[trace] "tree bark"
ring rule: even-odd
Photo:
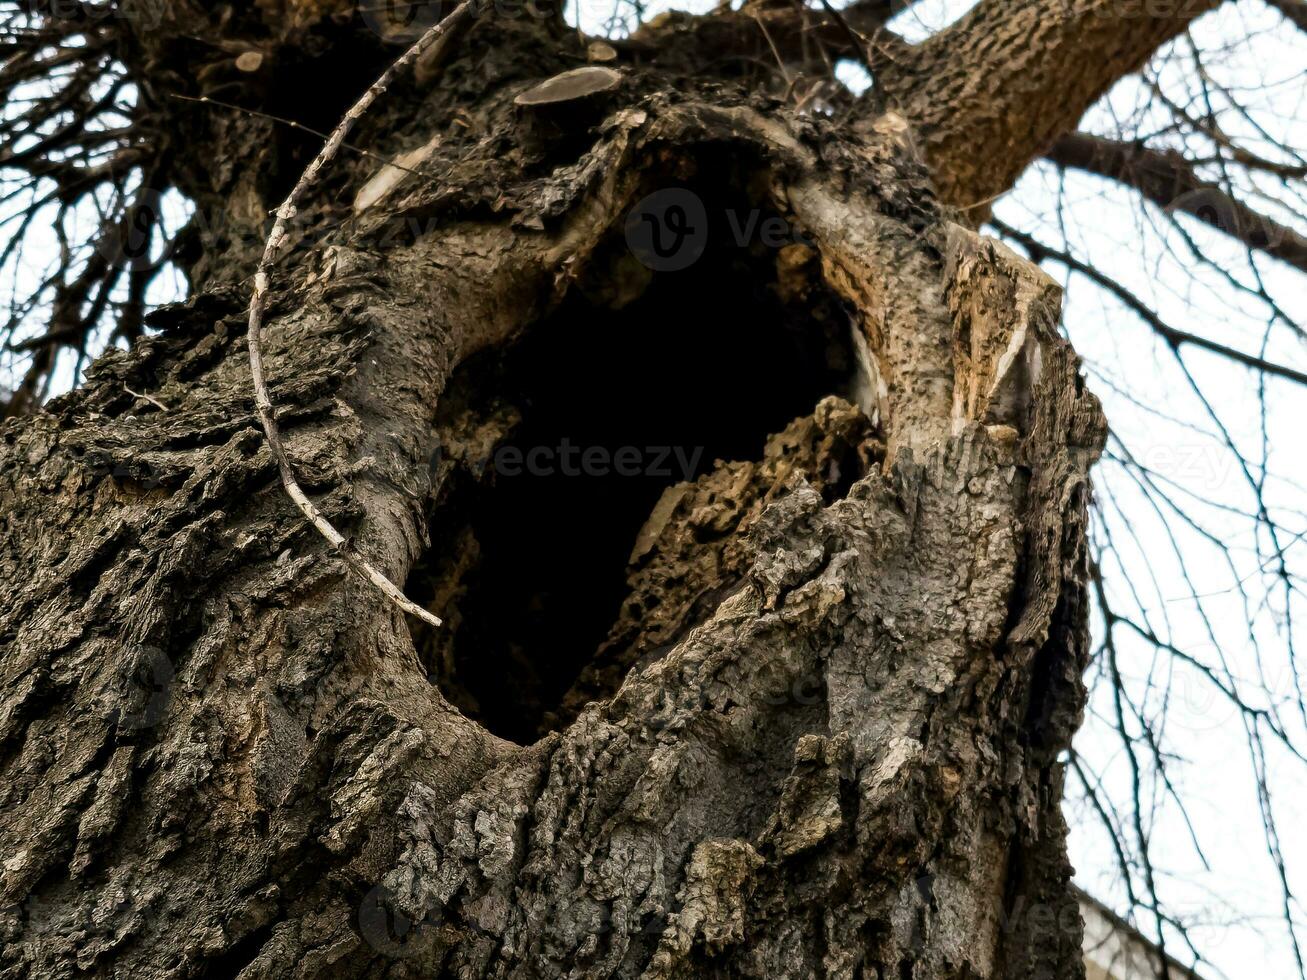
[[[892,120],[857,137],[759,96],[632,71],[614,93],[549,113],[512,106],[527,85],[577,62],[508,33],[484,60],[455,59],[437,88],[399,92],[368,141],[398,153],[433,144],[426,173],[355,213],[355,191],[378,164],[356,159],[305,218],[302,242],[279,267],[266,339],[269,380],[293,466],[317,505],[394,582],[429,564],[431,601],[450,631],[415,645],[409,623],[310,532],[283,493],[253,412],[242,323],[250,250],[231,243],[234,222],[266,211],[261,174],[233,171],[206,191],[230,207],[195,300],[155,315],[159,334],[99,359],[85,387],[0,430],[0,581],[12,599],[0,615],[0,977],[25,977],[1079,977],[1079,928],[1060,812],[1061,763],[1084,703],[1086,476],[1104,437],[1104,422],[1057,327],[1058,288],[1034,267],[952,222]],[[542,714],[544,734],[515,744],[456,708],[460,670],[482,653],[459,622],[473,601],[482,542],[464,515],[489,488],[475,461],[531,416],[531,404],[501,405],[492,379],[524,344],[562,342],[543,325],[570,304],[616,332],[639,297],[675,286],[676,274],[637,268],[620,242],[650,192],[687,182],[710,215],[744,201],[795,233],[782,249],[744,247],[737,253],[776,310],[848,317],[859,372],[770,437],[759,458],[720,461],[665,491],[635,540],[625,595],[606,640]],[[543,672],[553,651],[528,647],[519,656]],[[741,416],[775,394],[760,386]],[[742,340],[722,369],[753,354]]]
[[[1220,5],[1221,0],[1182,0],[1160,3],[1132,0],[983,0],[956,23],[912,49],[908,55],[882,65],[878,77],[885,99],[907,117],[922,135],[942,199],[966,211],[971,222],[982,222],[993,199],[1010,188],[1021,173],[1061,135],[1074,129],[1085,112],[1119,79],[1139,69],[1160,46],[1180,33],[1197,17]]]

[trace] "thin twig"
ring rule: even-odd
[[[1307,373],[1238,350],[1200,336],[1170,327],[1146,306],[1141,299],[1091,265],[1078,259],[1067,252],[1043,243],[997,219],[991,218],[989,223],[1006,237],[1019,243],[1030,252],[1033,260],[1049,258],[1084,276],[1113,294],[1146,322],[1148,326],[1173,348],[1186,344],[1201,348],[1239,363],[1262,373],[1276,376],[1307,386]]]
[[[255,118],[261,118],[293,128],[325,140],[329,139],[329,134],[305,125],[289,118],[214,99],[208,96],[194,97],[172,92],[171,97],[177,100],[210,105],[243,113]],[[420,172],[403,166],[380,155],[347,142],[342,141],[340,145],[365,158],[372,159],[391,167],[419,176],[423,176]]]
[[[269,270],[287,239],[286,226],[296,215],[298,203],[335,156],[354,124],[387,89],[394,79],[434,43],[469,16],[474,9],[475,0],[464,0],[451,13],[429,29],[381,75],[346,113],[276,213],[276,218],[254,277],[254,287],[249,309],[248,340],[250,364],[257,411],[287,494],[305,517],[341,555],[349,566],[373,583],[402,610],[435,626],[441,626],[440,619],[409,600],[393,582],[361,556],[307,498],[298,484],[282,442],[264,375],[261,340],[262,325],[269,287]]]
[[[843,31],[862,65],[874,79],[875,73],[867,53],[871,43],[868,40],[853,29],[844,15],[827,0],[821,0],[822,5],[826,11]]]
[[[145,394],[139,393],[124,385],[124,391],[135,398],[147,401],[162,411],[168,411],[168,406],[152,396]]]
[[[776,61],[782,75],[787,84],[786,98],[795,81],[789,72],[777,47],[762,19],[756,11],[751,11],[752,17],[759,27]]]

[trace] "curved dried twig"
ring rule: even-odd
[[[476,0],[464,0],[458,7],[432,27],[383,72],[346,113],[276,212],[276,218],[255,274],[248,321],[248,345],[256,408],[287,494],[306,518],[342,556],[350,567],[375,585],[402,610],[435,626],[441,626],[440,619],[409,600],[393,582],[354,550],[350,544],[308,499],[299,485],[282,442],[264,373],[262,353],[262,326],[269,287],[269,269],[278,257],[286,239],[286,224],[296,215],[298,203],[335,156],[355,123],[388,88],[395,78],[433,44],[472,14]]]

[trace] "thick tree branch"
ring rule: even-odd
[[[878,77],[880,92],[911,120],[921,140],[942,198],[956,206],[973,211],[973,219],[983,220],[982,205],[1009,189],[1026,167],[1064,133],[1073,129],[1083,114],[1119,79],[1137,70],[1160,46],[1180,33],[1194,18],[1219,5],[1220,0],[1194,0],[1156,5],[1128,0],[983,0],[960,21],[913,49],[910,57],[886,65]]]
[[[1118,181],[1132,187],[1150,201],[1170,211],[1182,211],[1227,234],[1251,248],[1257,249],[1307,272],[1307,237],[1245,205],[1217,185],[1198,176],[1189,162],[1178,153],[1151,149],[1133,142],[1117,141],[1082,133],[1073,133],[1059,138],[1048,154],[1048,159],[1061,168],[1073,168]]]
[[[909,49],[903,40],[882,26],[895,9],[888,0],[860,0],[837,12],[827,9],[815,10],[799,5],[756,4],[737,11],[726,6],[702,16],[672,10],[653,19],[629,38],[609,42],[627,56],[652,58],[660,67],[697,72],[706,64],[718,65],[743,57],[778,57],[786,64],[820,61],[819,51],[831,59],[853,57],[867,64],[873,71],[892,60],[903,57]]]

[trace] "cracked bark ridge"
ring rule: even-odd
[[[1057,293],[1037,269],[947,223],[902,144],[874,134],[859,142],[716,87],[671,92],[636,76],[573,159],[513,174],[511,163],[542,151],[511,110],[514,84],[480,99],[496,135],[438,146],[447,176],[386,199],[387,216],[438,216],[410,240],[378,242],[361,223],[329,248],[297,251],[279,272],[266,340],[268,372],[291,459],[317,504],[377,566],[399,582],[423,547],[435,407],[455,365],[529,331],[588,270],[650,181],[668,181],[719,154],[740,161],[767,204],[810,233],[825,282],[849,303],[878,377],[878,448],[860,453],[872,428],[832,401],[778,437],[762,462],[720,468],[686,492],[699,494],[752,468],[734,498],[663,509],[636,596],[660,587],[685,613],[663,625],[628,614],[615,629],[630,671],[611,697],[581,705],[565,728],[525,747],[503,742],[452,709],[420,668],[406,624],[378,593],[349,574],[284,499],[251,412],[237,294],[215,289],[161,317],[162,334],[100,361],[87,385],[39,416],[0,428],[0,583],[14,599],[0,614],[0,977],[522,977],[1079,976],[1079,926],[1068,888],[1058,760],[1083,706],[1085,474],[1102,441],[1102,419],[1055,329]],[[711,569],[686,542],[707,520],[722,535]],[[502,159],[478,184],[452,188],[488,154]],[[852,480],[832,480],[822,461],[856,457]],[[169,410],[136,409],[125,388],[153,393]],[[411,147],[432,139],[414,116]],[[658,585],[657,563],[685,577]]]
[[[696,481],[678,483],[666,489],[633,544],[628,582],[630,591],[609,634],[562,702],[562,716],[570,721],[586,703],[616,689],[633,665],[655,660],[704,617],[705,611],[738,586],[746,570],[746,533],[773,500],[788,493],[791,485],[800,481],[817,489],[829,502],[882,461],[885,449],[865,413],[833,395],[821,402],[812,415],[798,420],[768,441],[761,461],[720,461],[713,471]]]

